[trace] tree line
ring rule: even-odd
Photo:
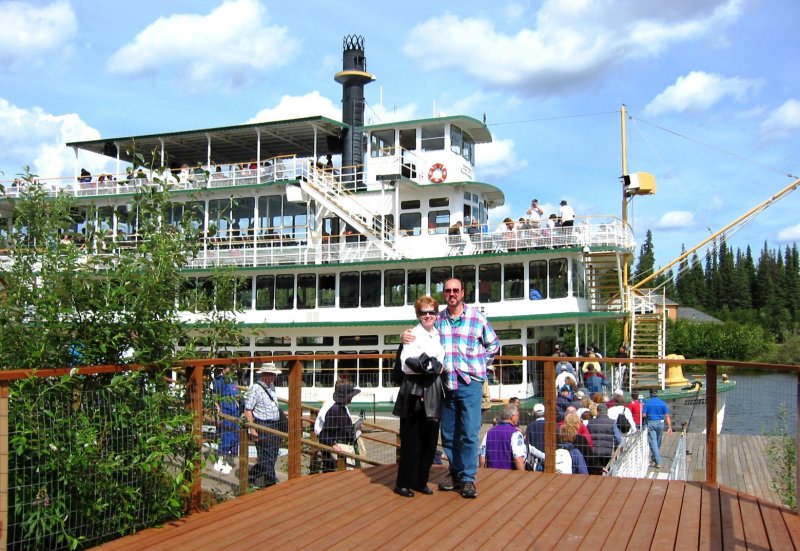
[[[749,245],[745,250],[729,248],[724,236],[708,248],[703,259],[696,252],[679,263],[677,272],[670,270],[655,278],[647,287],[663,287],[667,297],[678,302],[680,306],[696,308],[723,321],[760,326],[779,343],[784,343],[798,333],[800,326],[800,254],[796,243],[785,247],[772,248],[765,242],[756,259]],[[640,281],[653,273],[655,261],[652,232],[648,230],[631,277],[632,282]]]

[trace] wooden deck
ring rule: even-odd
[[[469,501],[451,491],[405,498],[393,494],[396,465],[302,477],[242,497],[159,528],[146,530],[96,548],[104,551],[154,549],[184,550],[211,549],[428,549],[556,549],[563,551],[574,549],[796,549],[800,548],[800,517],[789,510],[725,487],[713,488],[698,482],[672,482],[650,479],[622,479],[593,476],[550,474],[482,469],[478,478],[479,497]],[[434,467],[431,486],[447,473],[443,467]]]

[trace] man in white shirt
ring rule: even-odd
[[[562,227],[570,227],[574,225],[574,221],[575,215],[574,210],[568,205],[566,200],[563,200],[560,202],[559,217]]]

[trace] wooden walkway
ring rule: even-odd
[[[725,487],[713,488],[698,482],[672,482],[650,479],[620,479],[595,476],[565,475],[482,469],[478,477],[479,498],[469,501],[454,493],[434,491],[434,495],[403,498],[392,493],[396,472],[396,465],[302,477],[224,503],[190,517],[111,542],[97,548],[104,551],[154,549],[184,550],[299,549],[438,549],[557,549],[561,551],[584,549],[740,549],[800,549],[800,517],[789,510]],[[434,467],[431,486],[447,473],[443,467]]]
[[[782,503],[780,498],[771,487],[771,476],[766,449],[770,438],[774,437],[751,435],[718,434],[718,452],[717,479],[719,483],[776,504]],[[691,480],[705,480],[705,434],[689,433],[687,437],[687,449],[690,453],[687,457],[688,468],[687,477]],[[666,477],[670,470],[680,435],[664,435],[662,443],[662,468],[658,476]]]

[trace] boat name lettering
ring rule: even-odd
[[[684,401],[684,405],[703,405],[707,402],[705,398],[695,398],[693,399],[687,399]]]

